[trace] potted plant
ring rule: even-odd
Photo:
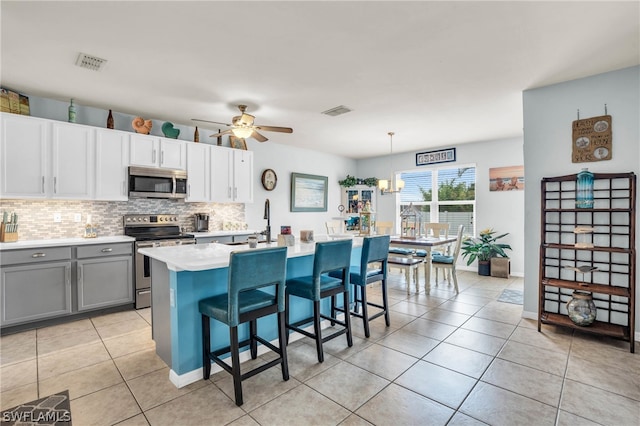
[[[498,257],[508,257],[504,250],[511,250],[510,244],[499,243],[496,241],[509,234],[507,233],[495,236],[496,232],[492,228],[488,228],[480,232],[479,238],[470,237],[463,241],[461,250],[463,258],[467,258],[467,265],[469,265],[478,259],[478,275],[490,276],[490,264],[491,258]]]

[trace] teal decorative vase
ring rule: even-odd
[[[587,168],[583,168],[577,175],[576,198],[576,208],[584,208],[588,209],[593,208],[594,204],[594,192],[593,187],[594,177],[593,173],[589,172]]]
[[[70,104],[68,108],[68,122],[72,123],[76,123],[76,108],[74,104],[74,100],[72,98],[70,101]]]
[[[169,122],[165,122],[162,126],[162,131],[166,138],[178,139],[177,138],[180,132],[180,130],[175,128],[173,124]]]

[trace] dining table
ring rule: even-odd
[[[425,262],[425,291],[430,291],[430,282],[432,258],[432,248],[435,247],[448,245],[457,241],[457,236],[441,237],[436,237],[422,236],[414,238],[408,238],[400,236],[391,236],[390,241],[390,247],[395,247],[413,249],[415,250],[422,249],[426,251]]]

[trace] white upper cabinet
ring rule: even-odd
[[[58,122],[52,122],[52,190],[51,194],[52,198],[75,199],[92,199],[93,195],[94,167],[94,153],[95,129],[88,126]]]
[[[128,198],[127,183],[127,179],[129,160],[129,138],[130,134],[126,132],[108,129],[96,129],[96,143],[95,200],[126,201]]]
[[[190,202],[205,202],[210,201],[210,168],[211,160],[210,145],[199,143],[189,143],[186,145],[187,151],[187,196],[185,201]]]
[[[186,142],[174,140],[154,136],[139,134],[131,134],[130,161],[132,165],[152,167],[159,167],[186,170]]]
[[[49,152],[48,154],[50,131],[49,122],[35,118],[13,114],[1,114],[2,126],[0,144],[1,169],[0,174],[0,196],[4,198],[45,198],[47,194],[47,189],[49,174]]]
[[[249,151],[233,149],[224,147],[211,146],[211,200],[215,202],[234,202],[241,203],[253,201],[253,152]]]

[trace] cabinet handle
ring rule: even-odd
[[[80,265],[78,267],[78,278],[77,278],[79,283],[82,283],[83,279],[83,267],[84,266]]]
[[[46,253],[39,252],[37,253],[32,254],[32,258],[41,258],[46,256]]]
[[[160,161],[161,165],[164,165],[164,151],[161,151],[161,159]]]
[[[152,162],[155,163],[156,159],[156,151],[154,148],[152,151]]]
[[[42,176],[42,192],[44,195],[45,191],[45,178],[46,177]]]
[[[234,197],[232,198],[236,199],[238,195],[236,194],[238,194],[237,187],[234,187]]]
[[[229,185],[228,190],[228,197],[230,200],[231,196],[231,188]]]
[[[145,291],[142,291],[138,292],[138,295],[150,294],[152,292],[149,290]]]
[[[187,194],[190,198],[190,189],[191,185],[189,183],[187,186]]]
[[[65,277],[67,285],[70,285],[70,278],[71,280],[70,273],[70,266],[65,266]]]
[[[114,250],[111,248],[105,248],[101,250],[104,254],[105,253],[112,252]]]
[[[54,182],[54,194],[57,193],[57,177],[55,177],[53,178]]]

